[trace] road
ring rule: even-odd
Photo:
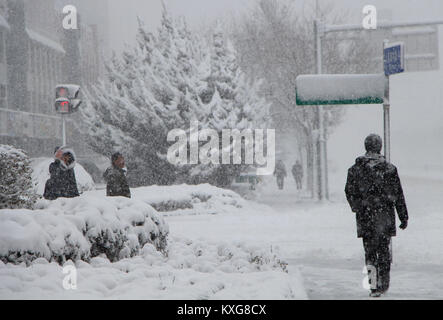
[[[259,198],[261,202],[270,205],[281,217],[289,215],[297,218],[292,222],[293,232],[302,236],[294,238],[295,243],[283,242],[279,245],[287,250],[286,260],[291,264],[299,266],[304,277],[306,290],[311,299],[368,299],[368,292],[363,287],[363,252],[361,240],[356,238],[354,218],[348,207],[342,194],[338,188],[332,196],[333,201],[325,204],[314,204],[304,198],[303,194],[297,194],[292,181],[288,179],[288,187],[281,192],[272,186],[264,189],[262,194]],[[391,273],[391,289],[383,299],[443,299],[443,270],[442,266],[443,254],[443,221],[442,217],[443,205],[443,181],[405,177],[403,183],[410,214],[410,225],[406,231],[398,231],[398,235],[394,240],[394,262]]]

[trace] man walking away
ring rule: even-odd
[[[303,170],[303,168],[299,160],[298,159],[294,165],[293,165],[292,169],[292,173],[295,180],[297,186],[297,190],[301,190],[302,188]]]
[[[275,168],[274,175],[277,179],[277,184],[279,189],[282,190],[283,190],[284,186],[284,179],[287,175],[286,168],[284,163],[282,160],[278,160],[278,161]]]
[[[127,181],[126,176],[125,160],[122,154],[117,152],[112,155],[111,160],[111,167],[108,168],[103,175],[104,178],[107,184],[107,196],[112,197],[117,197],[119,196],[124,197],[131,198],[130,188]]]
[[[382,147],[382,140],[380,136],[371,133],[365,140],[366,154],[356,159],[356,163],[349,169],[345,191],[350,207],[356,215],[358,237],[363,239],[365,254],[365,260],[368,271],[368,277],[372,280],[370,297],[378,297],[388,291],[390,280],[391,255],[389,248],[392,239],[396,234],[395,209],[401,222],[400,227],[403,231],[408,226],[408,213],[401,184],[396,167],[390,163],[380,154]]]

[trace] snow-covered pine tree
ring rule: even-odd
[[[24,151],[20,150],[8,145],[0,145],[0,209],[4,209],[6,208],[13,209],[24,208],[31,209],[38,198],[33,188],[32,175],[31,177],[32,171],[30,160]]]
[[[205,104],[206,117],[201,127],[215,129],[219,134],[220,143],[222,140],[222,129],[237,129],[237,130],[266,128],[270,105],[265,100],[260,94],[259,90],[261,85],[261,81],[248,81],[245,75],[241,70],[237,62],[236,53],[231,43],[226,39],[221,25],[217,24],[213,33],[210,49],[209,60],[209,75],[205,77],[207,84],[206,89],[201,91],[200,95],[201,99]],[[232,180],[240,171],[245,169],[247,165],[233,165],[205,166],[204,169],[192,171],[204,173],[209,182],[219,186],[226,186],[230,184]]]
[[[89,142],[95,151],[108,156],[116,150],[123,152],[127,159],[129,179],[132,185],[171,184],[175,181],[193,183],[209,182],[218,185],[228,185],[238,171],[238,166],[222,165],[218,166],[196,165],[187,165],[173,166],[166,159],[167,150],[170,145],[167,141],[167,134],[174,128],[189,130],[192,120],[198,120],[201,128],[209,128],[217,130],[220,134],[222,129],[239,129],[250,128],[262,122],[267,105],[259,96],[258,82],[247,82],[235,59],[235,52],[230,45],[226,45],[222,31],[218,29],[209,45],[205,40],[189,30],[184,19],[172,19],[164,7],[161,23],[155,35],[147,31],[141,22],[138,30],[136,47],[123,53],[121,57],[116,56],[107,64],[108,76],[106,80],[88,93],[87,105],[82,111],[90,138]],[[252,106],[255,102],[261,104]]]
[[[137,45],[135,49],[124,52],[121,58],[115,57],[107,64],[108,76],[104,83],[97,86],[89,92],[87,105],[83,112],[90,136],[90,145],[98,152],[108,156],[116,150],[122,151],[127,158],[129,179],[132,185],[169,184],[175,180],[176,176],[175,168],[166,161],[167,146],[167,133],[174,128],[188,128],[191,120],[201,117],[203,110],[196,89],[202,85],[198,75],[198,63],[195,61],[193,39],[184,22],[176,24],[164,9],[163,17],[156,37],[140,23],[137,38]]]

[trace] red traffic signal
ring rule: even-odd
[[[82,101],[78,97],[80,90],[80,86],[72,84],[66,84],[62,85],[56,85],[56,95],[55,106],[56,112],[63,114],[69,114],[77,111]]]
[[[65,98],[58,98],[55,103],[56,112],[65,114],[72,113],[72,111],[71,104],[69,100]]]

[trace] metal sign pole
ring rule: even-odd
[[[385,90],[385,94],[383,106],[384,118],[384,152],[386,160],[390,163],[390,104],[390,80],[389,75],[386,75]],[[393,264],[393,245],[392,238],[391,236],[389,245],[390,259],[390,263]],[[390,40],[384,40],[383,47],[383,56],[384,58],[384,53],[387,46]]]
[[[390,82],[389,75],[386,75],[385,91],[384,104],[383,102],[384,120],[384,151],[385,157],[388,162],[390,162],[390,107]],[[383,49],[383,57],[384,55],[384,51],[387,46],[389,41],[388,40],[384,40]]]
[[[60,115],[62,116],[62,132],[63,146],[66,146],[66,129],[65,118],[65,114]]]
[[[325,133],[324,120],[324,113],[322,107],[318,106],[317,105],[318,128],[318,150],[317,154],[318,158],[317,164],[318,186],[318,200],[324,200],[327,194],[326,175],[327,175],[325,162],[326,163],[325,153],[326,149]],[[323,26],[319,19],[315,19],[315,29],[316,51],[317,74],[322,74],[322,47],[321,38],[323,35]]]

